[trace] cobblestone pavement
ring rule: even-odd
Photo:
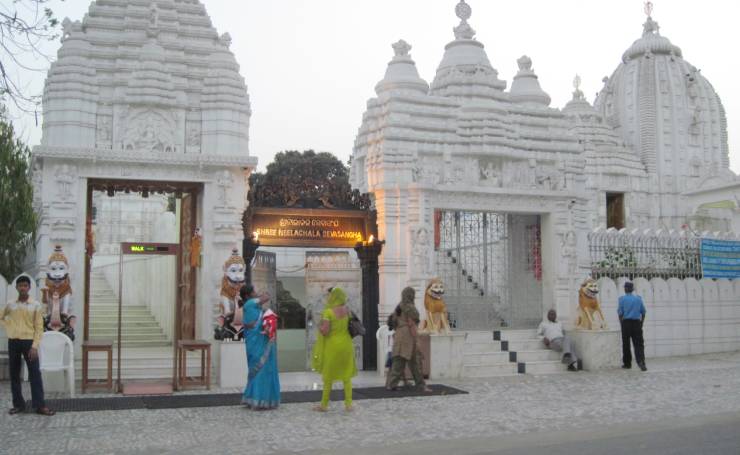
[[[465,395],[358,401],[355,413],[344,413],[340,403],[333,403],[330,413],[319,414],[311,410],[311,404],[288,404],[275,411],[255,412],[235,407],[61,413],[49,418],[29,414],[18,416],[0,415],[0,453],[9,455],[65,453],[90,454],[152,454],[167,453],[190,454],[315,452],[342,447],[368,447],[392,443],[452,439],[607,426],[611,424],[653,422],[663,419],[713,415],[740,411],[740,352],[665,359],[649,359],[649,372],[617,370],[594,373],[583,372],[543,376],[522,375],[502,378],[444,382],[471,392]],[[0,399],[9,406],[9,384],[0,382]]]

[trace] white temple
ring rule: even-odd
[[[592,105],[582,94],[577,76],[572,100],[561,109],[550,106],[551,97],[541,89],[531,58],[522,56],[510,88],[499,76],[469,22],[473,9],[461,0],[455,10],[459,20],[431,84],[421,78],[410,55],[411,46],[402,40],[392,44],[394,55],[364,112],[351,159],[351,184],[360,191],[371,193],[377,213],[378,237],[386,242],[379,260],[381,321],[395,307],[404,286],[415,286],[420,309],[426,282],[437,276],[445,282],[452,327],[490,339],[490,330],[499,327],[532,328],[548,308],[555,308],[566,325],[575,318],[578,285],[591,271],[588,235],[596,228],[740,232],[740,179],[729,170],[726,118],[720,99],[707,80],[660,31],[649,10],[641,37],[630,46]],[[43,98],[44,116],[42,143],[33,150],[34,204],[41,218],[35,265],[42,277],[53,245],[60,244],[69,258],[78,327],[89,327],[86,283],[109,301],[123,279],[114,271],[121,241],[179,242],[181,251],[190,252],[191,223],[202,231],[202,260],[199,267],[181,259],[178,268],[197,267],[191,277],[173,266],[160,276],[143,268],[125,285],[135,289],[138,280],[150,280],[170,287],[148,300],[177,299],[192,291],[190,338],[211,340],[225,261],[243,238],[241,219],[247,204],[248,178],[257,162],[248,152],[250,101],[226,33],[219,36],[199,0],[96,0],[81,21],[65,20],[61,49],[48,74]],[[654,285],[645,280],[636,285],[666,310],[646,325],[649,355],[673,355],[735,349],[740,345],[739,319],[725,314],[740,294],[740,283],[673,279],[672,288],[661,278]],[[318,276],[307,266],[306,279],[318,305],[329,282],[338,282],[342,272]],[[174,310],[151,314],[169,333],[162,343],[171,345]],[[100,270],[89,272],[85,251],[95,243]],[[90,334],[112,335],[109,322],[102,316]],[[606,306],[616,303],[617,287],[614,281],[602,294]],[[195,204],[183,204],[181,187],[193,192]],[[95,225],[96,240],[86,236],[86,221]],[[163,359],[164,375],[171,374],[172,355]],[[234,355],[243,360],[243,349],[232,342]],[[358,286],[355,270],[345,286]],[[691,341],[672,334],[690,332]],[[459,355],[447,355],[446,360],[461,361]],[[149,195],[148,184],[162,193]]]
[[[64,20],[61,49],[47,76],[43,100],[44,118],[41,145],[33,149],[35,200],[41,221],[36,260],[42,273],[53,244],[61,244],[69,257],[78,316],[82,325],[87,204],[90,179],[109,181],[168,182],[198,185],[195,219],[203,233],[202,266],[197,272],[196,337],[212,337],[214,307],[220,285],[222,264],[242,238],[241,218],[246,204],[247,178],[257,161],[248,151],[250,104],[245,83],[230,47],[231,39],[227,32],[219,36],[201,3],[196,0],[166,0],[135,2],[124,0],[94,1],[82,21]],[[100,210],[97,245],[101,254],[116,254],[119,241],[158,241],[156,215],[161,214],[167,202],[154,194],[150,202],[131,200],[127,207],[105,200],[106,195],[96,194],[94,205]],[[175,225],[169,220],[166,231],[171,232]],[[131,210],[139,210],[138,218],[131,215]],[[182,239],[184,247],[190,239]]]
[[[697,231],[738,229],[737,195],[740,181],[729,169],[726,120],[721,101],[711,85],[697,69],[683,59],[682,51],[661,34],[648,9],[642,36],[631,45],[592,106],[579,89],[580,79],[576,77],[573,99],[561,110],[550,106],[550,96],[541,89],[530,58],[525,55],[518,60],[519,69],[508,92],[469,23],[472,8],[463,0],[455,8],[460,21],[430,84],[420,77],[409,53],[411,46],[402,40],[392,45],[395,53],[376,89],[377,96],[368,101],[352,154],[351,184],[375,195],[380,237],[387,241],[381,261],[381,313],[390,311],[398,300],[398,289],[411,282],[420,290],[430,277],[444,274],[444,232],[438,232],[443,213],[503,213],[511,235],[517,234],[517,220],[541,231],[540,267],[543,308],[555,307],[564,318],[571,316],[576,301],[568,291],[575,286],[573,280],[589,274],[587,233],[596,227],[678,229],[685,225]],[[462,271],[472,295],[484,285],[470,270],[491,267],[492,262],[465,256],[465,245],[458,242],[445,252],[455,264],[469,263]],[[491,219],[455,220],[454,225],[473,230],[472,221],[490,225]],[[492,255],[510,256],[500,266],[512,271],[512,253],[493,249]],[[508,292],[514,293],[523,283],[510,282]],[[717,198],[731,203],[712,207]],[[523,273],[521,280],[525,283],[533,278]],[[535,214],[540,221],[522,219]],[[487,234],[483,242],[497,243]],[[508,299],[523,300],[509,294]]]

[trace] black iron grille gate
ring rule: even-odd
[[[436,211],[435,216],[435,246],[437,271],[446,288],[445,298],[453,327],[462,330],[488,330],[501,327],[523,328],[536,326],[542,319],[542,263],[539,215],[524,215],[492,212]]]

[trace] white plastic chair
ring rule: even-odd
[[[57,372],[62,371],[65,375],[65,382],[69,388],[71,398],[75,398],[75,379],[74,356],[74,349],[73,344],[69,337],[60,332],[48,331],[43,334],[40,344],[39,353],[40,371]]]
[[[390,349],[389,342],[389,336],[390,332],[389,328],[386,324],[382,324],[376,332],[377,348],[377,371],[380,377],[385,376],[385,366],[387,353]]]

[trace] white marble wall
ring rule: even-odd
[[[638,278],[634,280],[637,295],[641,295],[645,303],[647,314],[644,326],[645,352],[647,357],[662,357],[731,351],[740,349],[740,280],[684,279],[671,278],[667,280],[657,278],[649,280]],[[599,280],[600,292],[600,303],[610,328],[619,329],[617,313],[618,297],[624,294],[623,289],[624,278],[616,281],[603,277]]]

